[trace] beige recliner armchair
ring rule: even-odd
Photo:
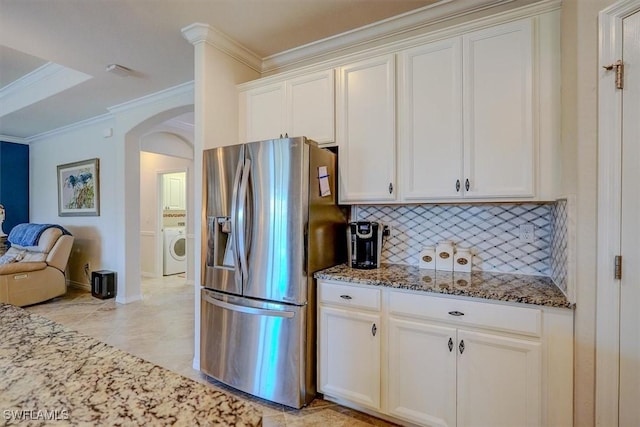
[[[0,264],[0,301],[18,306],[25,306],[45,301],[64,294],[66,290],[65,270],[71,251],[74,238],[70,235],[64,234],[60,228],[47,228],[40,236],[36,246],[21,246],[12,242],[12,245],[3,257],[6,264]]]

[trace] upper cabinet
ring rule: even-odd
[[[402,174],[400,191],[403,200],[411,202],[463,198],[491,199],[514,198],[533,198],[535,194],[536,145],[534,140],[533,117],[533,45],[531,19],[525,19],[409,49],[400,53],[400,80],[399,115],[401,122],[399,133],[400,161]]]
[[[395,55],[386,55],[342,66],[339,71],[337,106],[337,141],[339,148],[339,199],[341,203],[376,202],[392,201],[396,199],[395,180]]]
[[[410,201],[434,198],[453,198],[460,197],[461,180],[463,175],[462,83],[462,40],[458,37],[442,41],[431,43],[401,52],[399,56],[400,66],[400,89],[398,106],[400,119],[399,136],[399,156],[401,179],[400,189],[403,199]]]
[[[463,73],[464,173],[464,184],[461,189],[466,197],[534,197],[534,156],[532,100],[532,30],[530,18],[467,34],[463,38]]]
[[[292,136],[304,135],[321,143],[336,142],[339,154],[339,202],[348,204],[419,203],[529,201],[549,201],[558,198],[560,175],[560,11],[552,10],[532,15],[523,13],[493,17],[383,45],[370,51],[343,56],[330,63],[335,67],[335,95],[333,70],[304,74],[299,70],[287,74],[241,85],[240,140],[247,141],[273,138],[286,133]]]
[[[334,90],[335,86],[333,69],[319,72],[248,89],[241,92],[240,134],[245,135],[244,142],[272,139],[282,136],[304,136],[321,144],[334,142],[335,138],[334,110],[335,102]]]

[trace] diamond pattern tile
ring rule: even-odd
[[[472,248],[474,270],[549,276],[555,270],[560,276],[563,262],[566,270],[566,250],[562,248],[561,237],[564,226],[564,243],[566,247],[566,218],[561,224],[551,225],[563,214],[557,214],[554,218],[554,212],[562,210],[554,203],[549,204],[520,204],[454,205],[353,206],[351,217],[355,220],[376,220],[392,227],[392,236],[385,242],[382,255],[382,262],[410,265],[418,265],[419,253],[423,246],[435,246],[440,240],[452,240],[457,246]],[[535,227],[535,240],[531,243],[523,243],[519,241],[519,226],[527,223],[533,223]],[[557,244],[557,254],[553,252],[556,262],[555,267],[551,266],[552,243]],[[564,250],[565,254],[564,261],[561,254]]]
[[[568,209],[566,200],[559,200],[552,205],[551,214],[551,234],[550,257],[550,276],[557,286],[567,294],[568,282],[567,278],[568,270]]]

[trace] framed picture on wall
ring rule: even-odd
[[[91,159],[57,166],[58,196],[58,216],[99,216],[100,212],[99,183],[99,158]]]

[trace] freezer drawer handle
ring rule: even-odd
[[[207,295],[203,296],[206,301],[214,305],[230,310],[244,313],[248,314],[261,315],[276,317],[293,318],[295,315],[295,313],[290,311],[283,311],[263,309],[256,308],[237,305],[233,304],[223,301],[218,300]]]
[[[343,294],[345,295],[340,295],[340,298],[347,300],[351,300],[353,298],[349,295]]]

